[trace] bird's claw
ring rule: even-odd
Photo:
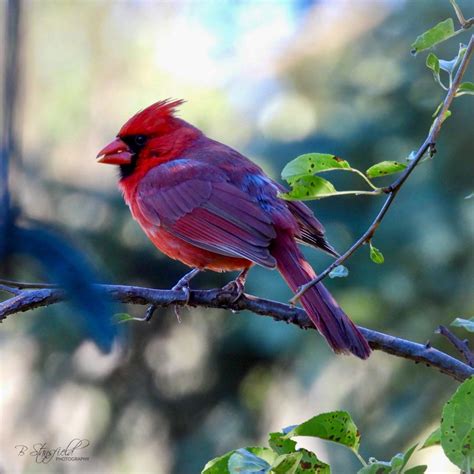
[[[182,306],[187,306],[189,302],[190,298],[190,292],[191,292],[189,284],[190,280],[200,271],[197,269],[193,269],[188,273],[181,278],[172,288],[173,291],[179,291],[183,293],[185,298]],[[174,312],[177,319],[179,323],[181,323],[180,310],[180,306],[175,304],[174,307]]]
[[[225,292],[231,293],[233,295],[237,295],[232,299],[231,303],[235,303],[244,293],[245,285],[246,278],[248,270],[244,270],[238,275],[236,279],[231,281],[225,285],[222,289]]]
[[[183,293],[185,298],[183,304],[183,306],[187,306],[189,302],[190,298],[190,291],[189,282],[182,282],[181,280],[171,289],[174,291],[179,291]],[[175,304],[174,307],[174,313],[179,323],[181,323],[180,306],[180,305]]]

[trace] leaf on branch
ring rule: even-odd
[[[384,257],[381,251],[372,245],[371,241],[370,243],[370,257],[373,262],[377,264],[383,264],[384,262]]]
[[[432,446],[439,445],[441,442],[440,438],[441,436],[441,431],[439,426],[438,428],[432,432],[422,445],[421,449],[427,448]]]
[[[113,319],[114,323],[119,324],[125,323],[131,321],[133,321],[135,318],[132,316],[126,313],[117,313],[113,315]]]
[[[394,161],[384,161],[376,164],[372,166],[366,170],[366,175],[370,178],[374,178],[378,177],[385,176],[403,171],[408,165]]]
[[[227,465],[229,474],[266,474],[270,472],[272,466],[267,461],[256,454],[247,449],[237,449],[230,457]],[[260,455],[264,450],[271,452],[267,454],[275,455],[269,448],[256,448]]]
[[[284,433],[278,432],[271,432],[269,435],[269,445],[276,453],[281,454],[288,454],[296,451],[296,442],[286,437]]]
[[[418,465],[404,471],[404,474],[424,474],[427,469],[428,466],[426,465]]]
[[[239,472],[241,474],[245,472],[259,474],[269,472],[272,463],[277,459],[278,455],[269,448],[261,447],[246,447],[248,448],[231,451],[219,457],[213,459],[209,461],[201,472],[201,474],[226,474]],[[231,471],[229,466],[231,457],[238,452],[240,453],[232,460],[232,467],[241,465],[248,461],[249,470],[254,462],[253,466],[260,466],[266,470],[255,471],[247,470],[235,471]]]
[[[389,474],[392,472],[392,468],[390,462],[378,461],[374,459],[366,466],[365,466],[358,471],[357,474]]]
[[[432,118],[435,118],[437,116],[441,109],[444,103],[445,102],[440,102],[435,111],[432,115]]]
[[[391,458],[390,462],[381,461],[371,458],[368,465],[359,470],[357,474],[398,474],[402,473],[404,468],[413,454],[417,447],[416,443],[404,453],[398,453]],[[416,466],[417,471],[411,471],[414,473],[422,473],[426,470],[426,466]]]
[[[303,457],[303,453],[299,452],[295,452],[279,456],[271,467],[272,474],[295,474],[298,472],[298,468]],[[241,471],[237,471],[238,473],[243,472]]]
[[[328,275],[331,279],[334,278],[344,278],[348,276],[349,274],[349,270],[343,265],[339,265],[333,269]]]
[[[461,83],[457,90],[456,94],[456,98],[457,97],[464,95],[474,95],[474,83],[472,82],[463,82],[465,83]]]
[[[470,332],[474,332],[474,317],[468,319],[461,318],[457,318],[452,321],[451,326],[460,327],[464,328],[465,329]]]
[[[337,191],[331,182],[317,176],[302,176],[296,179],[292,183],[292,190],[287,193],[280,194],[281,198],[289,200],[304,200],[319,199],[319,198],[337,194]]]
[[[313,153],[307,153],[299,156],[285,165],[281,174],[282,178],[291,184],[298,177],[315,174],[319,172],[339,169],[344,168],[351,168],[348,162],[331,154]]]
[[[358,452],[360,441],[360,434],[349,413],[344,411],[335,411],[318,415],[298,425],[286,434],[286,437],[305,436],[315,437],[335,442],[348,447],[353,451]]]
[[[456,34],[454,27],[454,23],[452,19],[448,18],[422,34],[416,38],[415,42],[411,46],[412,48],[411,53],[415,55],[420,52],[424,50],[428,49],[434,46],[439,43],[448,39]]]
[[[445,87],[444,86],[441,81],[440,76],[440,61],[437,56],[433,53],[430,53],[427,57],[426,62],[426,66],[430,69],[432,70],[435,81],[443,87]]]
[[[449,401],[445,404],[442,412],[441,427],[441,445],[446,456],[463,471],[467,471],[470,467],[474,466],[474,377],[471,377],[461,384]]]

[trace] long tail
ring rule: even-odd
[[[318,330],[325,338],[333,350],[337,353],[351,353],[365,360],[370,354],[371,350],[366,340],[359,330],[344,312],[322,283],[318,283],[307,291],[301,298],[301,302],[308,315]],[[296,291],[298,287],[314,278],[316,274],[304,257],[290,234],[281,234],[274,240],[271,252],[277,262],[277,267],[292,291]]]

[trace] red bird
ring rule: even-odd
[[[277,268],[293,291],[316,276],[296,244],[303,243],[319,248],[333,255],[338,255],[324,237],[324,228],[307,206],[300,202],[290,202],[277,197],[285,189],[267,176],[261,168],[233,149],[207,137],[198,129],[174,115],[175,108],[184,102],[165,100],[154,104],[136,114],[123,125],[114,141],[99,152],[98,162],[119,165],[121,178],[119,184],[133,216],[156,247],[171,258],[176,259],[193,268],[178,284],[178,288],[185,288],[191,278],[201,270],[208,269],[219,272],[240,270],[242,274],[234,281],[241,290],[248,270],[254,263],[271,269]],[[371,351],[367,341],[324,286],[320,282],[307,291],[301,298],[301,303],[315,326],[336,353],[351,353],[363,359],[367,358]]]

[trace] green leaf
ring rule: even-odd
[[[465,329],[470,332],[474,332],[474,317],[473,317],[469,319],[457,318],[451,323],[451,325],[457,327],[461,327]]]
[[[235,451],[230,457],[228,461],[228,470],[229,474],[266,474],[270,472],[271,466],[268,462],[246,449],[241,448]]]
[[[271,472],[275,474],[296,474],[300,463],[303,457],[303,453],[299,452],[295,452],[279,456],[271,467]]]
[[[388,175],[392,174],[397,173],[404,170],[408,166],[404,164],[394,161],[384,161],[376,164],[372,166],[366,170],[366,175],[370,178],[374,178]]]
[[[373,262],[377,264],[383,264],[384,262],[384,257],[381,251],[372,245],[371,241],[370,243],[370,257]]]
[[[228,463],[229,459],[234,452],[232,451],[227,453],[222,456],[215,458],[206,463],[205,467],[201,472],[201,474],[228,474]]]
[[[472,95],[474,95],[474,83],[472,82],[463,82],[465,83],[461,83],[457,90],[456,95],[456,97],[467,94]]]
[[[426,59],[426,66],[433,71],[433,73],[439,76],[440,68],[440,62],[437,56],[433,53],[429,53],[429,54]]]
[[[295,474],[330,474],[331,470],[329,465],[319,460],[315,453],[312,452],[303,448],[298,450],[298,452],[302,453],[303,457]]]
[[[413,467],[404,471],[404,474],[423,474],[426,470],[428,466],[426,465],[420,465]]]
[[[366,466],[365,466],[358,471],[357,470],[357,474],[389,474],[393,471],[392,470],[391,464],[387,462],[379,461],[374,460],[374,462],[372,462]]]
[[[455,35],[454,23],[452,19],[448,18],[416,38],[415,42],[411,45],[412,49],[412,54],[416,54],[424,50],[428,49],[445,40]]]
[[[439,445],[441,441],[440,440],[441,435],[440,426],[429,435],[429,436],[425,441],[422,446],[421,449],[427,448],[432,446]]]
[[[291,183],[297,178],[306,175],[313,175],[319,172],[344,168],[351,168],[348,162],[337,157],[335,155],[318,153],[310,153],[301,155],[288,163],[283,169],[281,175],[283,179]]]
[[[444,406],[442,414],[441,429],[441,445],[446,456],[463,471],[467,471],[468,467],[474,467],[474,446],[473,442],[474,416],[474,377],[470,377],[460,385],[452,397]]]
[[[412,455],[418,445],[416,444],[403,453],[398,453],[392,457],[391,462],[380,461],[373,459],[369,460],[369,464],[358,471],[358,474],[400,474]]]
[[[400,472],[404,465],[404,455],[401,453],[397,453],[397,454],[393,456],[390,462],[390,463],[392,470],[391,472],[397,473],[398,474]]]
[[[426,62],[426,66],[430,69],[432,70],[434,78],[436,82],[440,83],[440,62],[438,58],[435,54],[431,53],[427,56]]]
[[[432,118],[435,118],[437,116],[441,109],[444,103],[445,102],[440,102],[435,111],[432,115]]]
[[[326,197],[337,193],[335,187],[328,181],[317,176],[302,176],[291,182],[293,189],[287,193],[279,195],[281,197],[288,200],[306,200],[317,199],[321,197]]]
[[[120,324],[135,320],[136,319],[132,316],[126,313],[115,313],[112,318],[114,323],[116,324]]]
[[[207,463],[201,473],[202,474],[230,474],[228,465],[231,457],[236,451],[235,450],[227,453],[222,456],[215,458]],[[248,447],[244,450],[251,454],[252,454],[266,462],[270,466],[275,460],[278,456],[271,449],[263,447]],[[247,471],[242,471],[238,474],[243,474]],[[264,471],[260,471],[263,473]]]
[[[284,433],[278,432],[273,432],[269,434],[269,445],[276,453],[280,454],[288,454],[296,451],[296,442],[286,437]]]
[[[328,276],[332,279],[333,278],[343,278],[348,276],[349,274],[349,270],[343,265],[339,265],[333,269],[329,274]]]
[[[402,461],[399,465],[399,469],[401,473],[403,468],[404,468],[415,451],[418,445],[418,443],[416,443],[407,450],[401,457]],[[391,459],[392,467],[396,467],[395,463],[398,463],[398,457],[396,461],[394,461],[395,457]]]
[[[461,452],[464,456],[466,460],[468,460],[469,464],[465,464],[472,468],[474,460],[474,428],[471,428],[470,430],[463,439],[461,443]]]
[[[344,411],[333,411],[335,412],[324,413],[316,416],[298,425],[285,435],[289,438],[297,436],[310,436],[332,441],[344,445],[357,452],[360,444],[360,434],[349,413]]]

